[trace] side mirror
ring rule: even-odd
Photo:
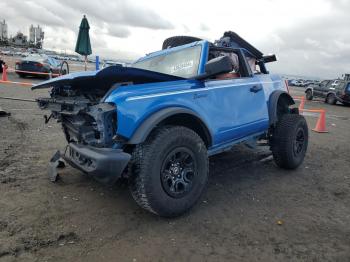
[[[205,74],[200,75],[195,78],[195,79],[199,80],[203,79],[217,75],[226,73],[231,72],[233,68],[231,60],[228,56],[221,56],[213,59],[212,59],[205,64]]]

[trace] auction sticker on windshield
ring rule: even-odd
[[[175,65],[171,68],[171,73],[173,73],[177,72],[181,70],[188,69],[192,68],[194,65],[194,61],[192,60],[188,61],[185,61],[179,64]]]

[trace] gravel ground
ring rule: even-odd
[[[46,164],[55,151],[64,147],[65,141],[59,125],[53,122],[45,125],[43,121],[43,112],[37,109],[36,103],[0,100],[0,106],[12,114],[8,117],[0,117],[0,261],[295,261],[350,261],[350,146],[350,108],[339,105],[330,107],[321,101],[307,102],[306,108],[323,108],[327,110],[327,134],[319,134],[311,131],[318,119],[312,115],[306,115],[310,130],[309,148],[304,164],[294,171],[287,171],[277,168],[265,148],[254,151],[241,146],[210,159],[210,181],[206,192],[199,203],[188,214],[176,219],[163,219],[140,209],[133,200],[126,185],[122,183],[107,187],[100,184],[71,167],[64,168],[60,173],[62,178],[56,185],[48,181]],[[31,92],[29,88],[0,84],[0,96],[33,98],[47,94],[47,90]],[[302,94],[301,89],[292,89],[294,95]],[[18,80],[13,74],[10,79]]]

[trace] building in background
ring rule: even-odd
[[[37,48],[42,48],[44,37],[44,33],[42,29],[39,25],[36,27],[35,28],[32,24],[29,29],[29,44]]]
[[[34,43],[35,41],[35,30],[32,24],[29,29],[29,42]]]
[[[44,32],[42,28],[38,25],[36,28],[32,24],[29,28],[29,38],[21,32],[20,31],[13,37],[8,37],[8,26],[5,20],[1,21],[0,22],[0,46],[9,46],[25,48],[33,48],[42,49],[43,45],[44,36]]]
[[[7,41],[8,37],[8,27],[5,20],[1,21],[0,22],[0,41]]]
[[[15,35],[15,36],[11,38],[9,42],[10,44],[10,45],[18,47],[28,47],[28,43],[27,36],[26,37],[23,33],[19,32]]]

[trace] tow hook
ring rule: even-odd
[[[57,169],[58,168],[64,168],[65,166],[64,160],[63,162],[61,159],[61,154],[59,150],[52,156],[52,157],[49,162],[48,169],[48,175],[51,182],[55,182],[59,179],[59,175]]]

